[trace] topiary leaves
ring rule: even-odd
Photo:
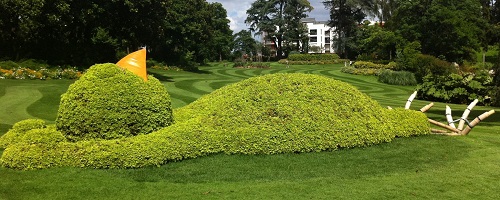
[[[149,81],[145,82],[139,77],[128,71],[120,68],[114,64],[99,64],[91,67],[80,79],[70,86],[67,92],[62,95],[56,123],[58,130],[64,133],[67,138],[74,141],[82,140],[103,139],[113,139],[132,136],[149,133],[171,125],[173,121],[170,98],[164,86],[155,77],[150,77]]]

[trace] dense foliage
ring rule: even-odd
[[[19,62],[9,61],[0,61],[0,79],[36,79],[40,80],[55,79],[75,79],[79,78],[83,73],[74,67],[69,67],[53,66],[49,65],[43,61],[29,59],[27,60],[23,60]]]
[[[336,54],[291,54],[293,55],[289,55],[287,59],[290,61],[329,61],[339,59],[339,56]]]
[[[418,97],[425,100],[445,102],[466,104],[478,99],[479,103],[483,105],[489,103],[490,91],[490,87],[492,84],[493,79],[487,71],[482,70],[474,73],[454,73],[443,75],[434,75],[430,74],[422,78],[424,82],[417,87],[420,92]]]
[[[342,67],[341,71],[345,73],[353,74],[358,75],[379,75],[383,71],[388,69],[392,69],[396,68],[396,64],[395,62],[391,62],[387,64],[379,64],[371,62],[365,61],[357,61],[351,65],[346,66]]]
[[[422,53],[444,58],[449,61],[461,63],[465,60],[471,60],[474,56],[474,51],[479,50],[485,39],[485,32],[487,25],[487,21],[483,18],[480,1],[474,0],[415,0],[413,1],[401,1],[390,22],[394,31],[408,41],[419,41],[422,46]]]
[[[104,139],[110,139],[133,136],[143,134],[147,134],[167,126],[171,125],[173,121],[170,98],[163,84],[153,77],[149,76],[146,82],[138,76],[113,64],[99,64],[91,67],[81,78],[71,85],[66,93],[62,95],[56,122],[57,128],[69,139],[75,141],[81,140]]]
[[[290,65],[306,65],[327,64],[336,64],[340,63],[349,62],[349,60],[345,59],[340,59],[338,55],[336,54],[290,54],[287,59],[283,59],[279,60],[280,65],[281,64]]]
[[[498,54],[496,59],[494,63],[493,70],[495,72],[493,78],[493,84],[491,92],[492,98],[492,105],[496,106],[500,106],[500,54]]]
[[[382,70],[378,76],[378,81],[380,82],[389,84],[394,85],[417,85],[417,82],[414,74],[410,72],[406,71],[398,71],[386,70]]]
[[[270,68],[270,63],[264,62],[246,62],[242,61],[240,62],[234,62],[234,63],[233,67],[238,68]]]
[[[344,58],[348,58],[350,59],[356,56],[352,47],[352,40],[356,39],[355,35],[357,27],[359,26],[366,16],[366,15],[363,11],[363,6],[367,4],[363,3],[358,4],[354,1],[342,0],[329,0],[322,2],[325,6],[330,12],[330,19],[329,24],[331,27],[335,27],[333,31],[337,34],[336,38],[334,38],[337,52]]]
[[[204,0],[188,0],[180,1],[162,0],[158,1],[144,0],[115,0],[111,1],[89,0],[84,1],[72,0],[37,0],[33,1],[15,0],[7,0],[0,2],[0,58],[5,59],[18,60],[30,58],[45,60],[52,64],[67,64],[75,66],[89,66],[95,63],[115,62],[130,51],[146,46],[149,51],[148,57],[155,59],[188,68],[192,65],[207,60],[215,60],[229,56],[231,49],[228,43],[232,42],[232,32],[229,28],[229,22],[226,11],[220,3],[208,3]]]
[[[368,68],[379,69],[393,69],[395,67],[395,63],[393,62],[392,62],[388,64],[377,64],[372,62],[362,61],[355,61],[357,62],[353,63],[353,67],[360,69]]]
[[[252,31],[256,31],[258,33],[265,33],[264,38],[272,41],[277,52],[277,57],[287,56],[289,51],[293,48],[290,47],[291,42],[297,42],[301,40],[301,35],[306,35],[307,31],[299,20],[308,16],[306,13],[310,12],[313,8],[308,0],[255,0],[247,11],[247,16],[245,23],[249,24]],[[298,47],[294,50],[299,50]]]
[[[219,89],[208,95],[202,97],[190,104],[175,111],[175,124],[150,134],[111,140],[94,140],[71,142],[62,140],[59,134],[49,127],[31,126],[18,132],[17,136],[28,134],[8,144],[0,161],[3,166],[20,169],[33,169],[57,166],[67,166],[101,168],[132,168],[163,164],[167,162],[197,157],[213,153],[270,154],[289,152],[305,152],[331,150],[363,146],[391,141],[395,137],[406,137],[414,135],[427,134],[429,130],[427,118],[423,113],[409,110],[389,110],[381,107],[378,103],[348,84],[318,75],[294,74],[273,74],[248,79]],[[43,138],[27,133],[32,131],[45,134]],[[0,143],[11,133],[0,138]]]

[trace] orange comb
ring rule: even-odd
[[[141,77],[146,81],[147,81],[146,62],[146,49],[144,48],[142,49],[129,54],[120,60],[117,64],[120,67],[128,70]]]

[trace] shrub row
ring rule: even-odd
[[[372,62],[364,61],[357,61],[352,65],[354,68],[363,69],[393,69],[396,67],[396,63],[395,62],[391,62],[387,64],[376,64]]]
[[[288,56],[288,60],[291,61],[329,61],[341,59],[340,58],[337,54],[292,54]]]
[[[270,68],[270,63],[266,62],[235,62],[233,66],[233,67],[238,68]]]
[[[278,61],[280,64],[289,65],[313,65],[332,64],[338,64],[346,62],[350,62],[349,61],[348,59],[340,59],[330,60],[306,61],[291,61],[286,59],[282,59]]]
[[[75,68],[71,68],[63,69],[59,68],[55,69],[48,69],[44,68],[37,70],[26,68],[18,68],[6,69],[0,68],[0,79],[30,79],[34,80],[35,79],[43,80],[50,79],[77,79],[82,76],[82,72],[79,71]]]
[[[5,148],[10,145],[13,144],[20,142],[22,139],[22,135],[29,131],[33,129],[38,129],[45,128],[46,126],[44,121],[39,119],[27,119],[29,120],[24,120],[17,123],[5,134],[0,138],[0,148]]]
[[[382,70],[380,74],[378,76],[378,81],[380,82],[389,84],[394,85],[411,85],[409,86],[417,85],[417,82],[413,73],[405,71]]]
[[[381,73],[382,69],[368,68],[356,68],[351,66],[341,67],[341,72],[350,74],[359,75],[378,75]]]
[[[148,69],[154,69],[169,70],[182,71],[184,70],[176,66],[168,66],[166,63],[157,61],[152,59],[148,59],[146,62],[146,65]]]
[[[9,70],[21,68],[29,69],[34,70],[47,69],[56,68],[60,68],[58,65],[57,67],[51,66],[44,61],[37,60],[33,59],[28,59],[22,61],[16,62],[8,60],[9,61],[0,61],[0,68],[6,69]]]
[[[424,76],[431,74],[437,76],[443,76],[448,75],[452,73],[457,73],[457,68],[452,63],[445,61],[439,59],[433,56],[429,55],[419,54],[415,54],[412,58],[407,58],[403,61],[398,62],[396,70],[401,71],[409,71],[414,73],[416,78],[419,83],[422,83]]]
[[[427,134],[429,130],[429,124],[425,115],[420,112],[397,109],[389,110],[382,108],[378,103],[348,84],[318,75],[296,74],[273,74],[248,79],[219,89],[174,112],[176,124],[147,135],[109,140],[95,140],[74,142],[60,141],[59,135],[46,128],[39,129],[37,133],[48,132],[46,136],[53,139],[36,139],[28,140],[26,137],[36,137],[32,134],[7,146],[0,161],[3,166],[20,169],[33,169],[57,166],[69,166],[99,168],[132,168],[163,164],[167,162],[197,157],[213,153],[244,154],[267,154],[320,151],[363,146],[391,141],[395,137],[406,137],[414,135]]]

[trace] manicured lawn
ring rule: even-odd
[[[103,170],[72,168],[60,168],[32,171],[22,171],[0,168],[0,199],[500,199],[500,113],[498,108],[476,107],[469,119],[491,109],[498,112],[483,122],[466,137],[428,136],[397,139],[393,142],[364,148],[346,149],[330,152],[253,156],[221,154],[167,164],[163,166],[139,169]],[[403,107],[414,87],[392,86],[378,83],[374,77],[348,75],[340,72],[340,65],[294,66],[288,68],[275,64],[269,69],[235,69],[215,64],[209,67],[202,67],[199,73],[154,70],[148,71],[164,83],[172,98],[173,106],[177,108],[186,105],[199,97],[225,85],[250,77],[270,73],[312,73],[332,77],[352,84],[375,99],[383,106]],[[40,81],[18,80],[0,80],[0,135],[6,132],[15,122],[28,118],[39,118],[52,122],[55,118],[60,96],[72,82],[63,80]],[[429,111],[428,116],[443,121],[445,103],[436,103],[435,107]],[[467,105],[451,105],[455,119],[459,117]],[[429,102],[415,101],[411,108],[416,110]]]

